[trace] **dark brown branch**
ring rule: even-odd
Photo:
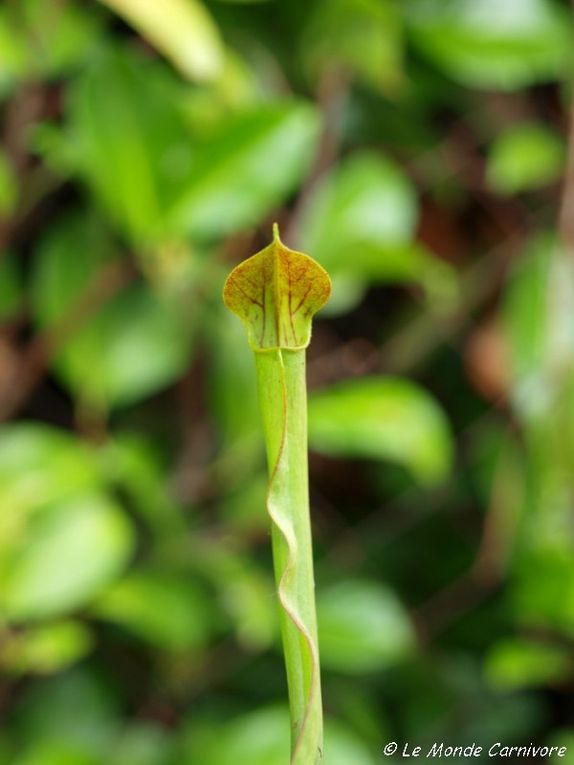
[[[298,241],[299,226],[306,207],[315,191],[318,184],[324,175],[335,162],[339,154],[342,135],[343,108],[347,100],[349,85],[348,77],[336,67],[331,67],[324,71],[319,81],[316,98],[323,120],[323,131],[319,140],[318,149],[306,181],[297,200],[286,230],[285,240],[293,243]]]
[[[115,262],[102,269],[67,313],[52,327],[39,333],[23,351],[9,379],[5,381],[4,389],[0,391],[0,421],[10,418],[23,406],[44,375],[54,357],[86,322],[93,316],[133,278],[134,273],[132,267],[125,262]]]
[[[559,231],[564,245],[569,255],[574,256],[574,102],[571,107],[570,112],[568,135],[568,147],[566,169],[563,186],[559,217]]]

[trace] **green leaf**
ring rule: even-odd
[[[243,761],[248,762],[252,765],[285,765],[289,760],[289,717],[287,711],[281,708],[267,708],[243,715],[227,724],[224,731],[206,752],[206,765],[231,765]]]
[[[498,137],[492,146],[488,157],[487,168],[487,179],[492,188],[501,193],[510,194],[541,187],[558,179],[562,172],[566,159],[565,146],[560,137],[542,124],[530,123],[520,125],[508,130]]]
[[[222,540],[214,544],[202,543],[192,548],[192,555],[202,576],[208,577],[217,590],[222,607],[229,616],[237,633],[239,642],[249,650],[261,650],[270,645],[278,631],[278,625],[276,604],[273,598],[273,587],[271,578],[244,555],[235,551],[232,546]]]
[[[140,722],[125,729],[120,736],[114,743],[106,760],[108,765],[168,765],[174,762],[173,756],[174,742],[171,733],[164,727],[157,724]]]
[[[8,217],[14,210],[18,201],[19,194],[16,177],[7,157],[4,151],[0,151],[0,219]]]
[[[101,43],[101,29],[100,16],[90,3],[80,4],[64,3],[54,12],[53,0],[22,0],[18,3],[8,3],[0,9],[0,96],[17,84],[58,77],[68,73],[86,61],[98,48]]]
[[[558,682],[570,674],[572,667],[570,652],[561,646],[539,643],[519,638],[510,638],[496,643],[487,656],[485,662],[485,673],[487,681],[498,690],[510,691],[523,688]]]
[[[268,707],[257,711],[242,715],[224,724],[212,725],[201,742],[201,752],[196,745],[188,752],[189,762],[201,761],[205,765],[233,765],[243,762],[253,765],[284,765],[288,761],[289,745],[288,733],[289,727],[289,719],[287,710],[280,707]],[[361,741],[337,721],[326,719],[324,761],[330,765],[376,765],[376,760]],[[201,738],[192,734],[191,741]]]
[[[123,626],[129,631],[158,648],[174,651],[201,647],[205,644],[209,629],[208,609],[205,597],[194,581],[178,576],[155,571],[139,571],[116,583],[94,604],[93,611],[99,617]]]
[[[119,725],[118,714],[118,699],[113,693],[113,688],[104,682],[102,674],[82,667],[77,667],[66,672],[60,673],[39,683],[29,685],[15,710],[17,723],[27,755],[21,761],[34,765],[45,752],[59,751],[68,752],[72,763],[89,762],[98,765],[105,759],[104,755],[117,734]],[[63,761],[56,759],[56,765]]]
[[[507,293],[504,316],[506,333],[510,347],[512,368],[517,382],[522,388],[533,383],[538,388],[536,381],[543,365],[543,359],[549,316],[547,309],[550,264],[552,259],[554,243],[550,236],[533,242],[515,267]]]
[[[336,66],[348,71],[370,86],[383,91],[392,91],[400,82],[402,75],[402,38],[401,19],[398,6],[388,0],[323,0],[311,14],[303,38],[303,56],[314,79],[320,76],[320,72]]]
[[[417,46],[452,78],[466,86],[491,89],[514,90],[536,83],[561,78],[570,59],[571,38],[570,21],[567,10],[548,0],[413,0],[409,3],[407,17],[412,37]]]
[[[4,524],[3,533],[7,534],[12,518],[14,534],[18,534],[19,520],[22,515],[65,500],[77,493],[96,489],[101,483],[96,461],[90,450],[75,437],[65,432],[45,425],[29,423],[3,425],[0,429],[0,505],[3,509]]]
[[[131,527],[121,510],[109,500],[95,495],[85,495],[63,502],[37,517],[12,551],[9,560],[3,562],[0,605],[7,617],[14,621],[49,617],[62,614],[86,604],[98,594],[121,572],[131,555],[133,540]]]
[[[225,471],[225,476],[230,475],[234,480],[229,495],[223,499],[220,505],[221,514],[229,528],[248,535],[265,533],[267,529],[267,516],[261,513],[261,507],[265,506],[267,490],[267,479],[260,473],[237,477],[236,470],[243,467],[243,461],[240,454],[234,458]],[[249,466],[252,470],[257,463],[256,456],[261,453],[256,450],[256,445],[249,443]]]
[[[188,332],[171,308],[144,285],[137,285],[126,290],[101,310],[84,334],[72,341],[62,356],[69,360],[68,375],[73,388],[96,403],[111,406],[131,404],[163,388],[178,378],[183,372],[189,361]],[[91,381],[87,377],[93,369],[94,357],[98,359],[98,370]]]
[[[74,147],[73,156],[76,168],[92,187],[99,201],[114,221],[137,242],[154,240],[165,231],[167,213],[187,181],[193,156],[193,147],[189,131],[178,108],[176,84],[160,66],[132,55],[115,52],[103,56],[71,86],[68,113],[70,139]]]
[[[212,80],[220,74],[223,66],[224,52],[218,29],[203,3],[198,0],[162,0],[161,4],[131,0],[101,0],[141,32],[143,36],[165,54],[183,74],[194,80]]]
[[[520,624],[537,630],[550,628],[569,637],[574,636],[574,573],[571,566],[572,552],[572,543],[566,530],[569,519],[570,505],[556,508],[566,523],[556,529],[556,519],[552,517],[555,537],[562,537],[553,544],[547,532],[544,539],[539,539],[535,527],[531,532],[534,548],[522,557],[517,568],[514,587],[511,592],[512,598],[511,604]],[[555,508],[551,507],[552,515],[556,514]]]
[[[574,276],[571,258],[560,246],[554,236],[541,234],[533,239],[511,273],[511,280],[506,294],[503,317],[506,336],[509,342],[514,404],[521,413],[528,416],[547,416],[551,406],[562,394],[562,388],[574,368],[574,288]]]
[[[550,763],[562,763],[562,765],[574,765],[574,728],[560,728],[554,731],[547,742],[551,746],[557,746],[559,749],[564,748],[564,752],[559,755],[557,753],[550,758]]]
[[[3,649],[0,649],[0,665],[11,672],[20,674],[33,673],[47,674],[60,671],[84,657],[92,649],[93,639],[90,630],[84,625],[76,621],[66,620],[32,627],[8,640]]]
[[[268,578],[259,570],[236,557],[232,559],[229,555],[228,564],[222,563],[221,571],[227,571],[227,579],[221,575],[220,587],[224,606],[234,623],[239,642],[249,650],[259,651],[270,645],[278,629],[273,592],[272,580]]]
[[[232,457],[231,450],[240,460],[244,460],[258,453],[258,445],[260,440],[259,417],[255,373],[252,356],[244,341],[244,327],[227,311],[221,310],[208,325],[210,347],[212,351],[209,355],[209,379],[208,392],[211,408],[217,422],[219,435],[224,441],[226,454]],[[241,471],[232,470],[229,479],[242,477]],[[238,398],[242,403],[241,407],[236,406]]]
[[[8,252],[4,252],[0,260],[0,320],[9,320],[15,317],[23,309],[24,303],[24,295],[22,275],[18,267],[15,256]]]
[[[293,190],[307,169],[315,146],[319,127],[316,111],[309,105],[293,102],[263,106],[220,120],[199,136],[194,136],[183,118],[184,91],[155,63],[117,53],[104,57],[77,81],[72,91],[69,111],[70,131],[76,170],[87,180],[111,218],[138,243],[148,243],[188,233],[197,238],[217,238],[240,228],[255,224]]]
[[[130,404],[153,393],[177,379],[188,363],[190,333],[173,306],[141,282],[125,288],[109,299],[75,328],[56,360],[55,365],[60,376],[79,397],[100,408]],[[109,243],[96,222],[80,217],[73,217],[56,226],[40,246],[34,284],[35,307],[39,325],[43,328],[51,328],[77,308],[78,304],[98,282],[113,259]],[[78,247],[82,247],[82,258],[77,255]]]
[[[319,124],[316,111],[307,104],[293,102],[259,107],[230,118],[210,136],[204,138],[196,147],[195,160],[189,174],[185,190],[175,209],[173,218],[175,227],[182,227],[195,237],[214,238],[257,223],[293,191],[309,167],[318,136]]]
[[[352,762],[355,765],[378,765],[377,757],[373,756],[369,751],[362,740],[340,723],[327,718],[325,733],[325,761],[332,765],[347,765]]]
[[[20,36],[30,41],[29,50],[29,68],[34,74],[52,77],[57,77],[72,71],[80,64],[85,63],[101,44],[101,36],[102,26],[100,16],[90,3],[82,4],[64,3],[55,14],[52,0],[21,0],[16,17],[20,22]]]
[[[86,751],[84,746],[53,741],[35,744],[31,744],[24,755],[16,760],[12,765],[99,765],[100,761],[97,756]]]
[[[389,160],[379,154],[369,153],[356,153],[343,162],[323,180],[306,215],[303,227],[302,238],[310,252],[329,270],[341,269],[345,262],[350,262],[355,254],[349,251],[349,245],[368,242],[389,248],[406,245],[412,241],[417,217],[417,203],[414,188],[405,175]]]
[[[433,294],[437,293],[452,281],[449,268],[413,241],[417,216],[417,203],[414,188],[405,175],[387,159],[378,154],[355,153],[324,178],[307,208],[302,224],[301,239],[305,247],[330,273],[334,281],[333,300],[327,310],[335,314],[351,309],[359,302],[371,282],[420,282]]]
[[[107,480],[122,491],[129,499],[134,509],[157,539],[180,533],[186,529],[186,519],[171,493],[165,479],[165,472],[158,445],[138,434],[125,432],[116,432],[115,437],[106,442],[99,454],[103,473]]]
[[[29,54],[26,43],[8,7],[0,7],[0,97],[12,87],[17,79],[24,78],[28,70],[29,60]]]
[[[347,580],[319,590],[317,603],[321,662],[323,667],[349,673],[367,673],[391,666],[402,660],[411,653],[414,647],[414,635],[412,626],[405,610],[391,591],[373,582],[354,580]]]
[[[309,435],[311,447],[318,451],[337,456],[390,460],[402,465],[421,483],[432,484],[445,479],[450,468],[452,453],[452,438],[449,426],[441,409],[428,393],[409,381],[396,378],[373,377],[343,382],[313,394],[309,403]]]

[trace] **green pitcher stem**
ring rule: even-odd
[[[328,300],[331,289],[330,279],[324,269],[310,257],[284,246],[275,225],[273,240],[269,246],[237,266],[228,277],[224,289],[224,301],[228,308],[240,317],[247,329],[250,346],[255,354],[259,397],[265,435],[269,472],[267,507],[272,523],[273,556],[280,612],[281,629],[287,676],[291,722],[291,765],[317,765],[322,758],[323,729],[308,487],[307,442],[307,412],[305,366],[305,349],[310,342],[312,317]]]
[[[259,397],[265,434],[269,470],[268,511],[271,517],[274,565],[280,606],[280,621],[287,676],[292,732],[292,765],[314,765],[322,759],[322,714],[312,549],[308,486],[307,443],[307,410],[304,350],[276,350],[255,352]]]

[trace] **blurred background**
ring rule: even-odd
[[[286,244],[315,256],[333,276],[334,296],[316,321],[309,357],[311,490],[327,733],[325,765],[377,765],[387,741],[471,745],[547,743],[571,747],[562,762],[574,762],[574,168],[566,173],[569,97],[574,62],[571,7],[557,0],[233,0],[5,0],[0,7],[0,615],[0,764],[26,765],[285,765],[288,760],[288,721],[265,501],[266,474],[251,355],[241,323],[224,309],[220,291],[230,268],[268,243],[276,219]]]

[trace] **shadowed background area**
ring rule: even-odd
[[[0,764],[20,765],[287,765],[289,730],[265,501],[266,476],[252,356],[241,324],[221,303],[222,282],[235,264],[268,244],[274,220],[286,245],[314,256],[333,276],[334,296],[316,319],[308,356],[311,494],[326,723],[325,765],[379,765],[385,743],[472,745],[545,743],[570,747],[561,762],[574,764],[574,151],[568,151],[570,96],[574,66],[572,9],[560,0],[233,0],[4,0],[0,16]]]

